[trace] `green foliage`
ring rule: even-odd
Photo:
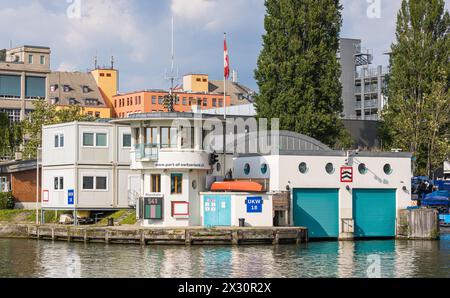
[[[175,94],[169,94],[165,96],[164,97],[164,101],[163,103],[164,107],[167,111],[168,112],[174,112],[174,104],[177,100],[177,95]]]
[[[396,42],[392,45],[391,70],[388,85],[389,103],[383,114],[382,136],[385,145],[412,152],[417,158],[415,165],[417,174],[432,176],[433,169],[442,165],[445,156],[449,155],[449,113],[450,115],[448,94],[450,77],[450,41],[448,34],[450,27],[450,15],[445,9],[445,2],[441,0],[403,0],[397,19]]]
[[[337,0],[267,0],[265,3],[267,11],[265,19],[265,25],[266,33],[263,37],[263,48],[258,60],[258,65],[255,76],[261,93],[255,98],[258,117],[263,118],[280,118],[280,129],[293,131],[313,137],[331,146],[335,145],[341,134],[340,115],[343,109],[343,105],[341,96],[342,90],[340,79],[341,70],[337,55],[339,47],[339,36],[342,23],[341,13],[342,7]]]
[[[8,117],[7,113],[0,113],[0,156],[6,157],[10,157],[14,156],[14,153],[18,151],[20,146],[22,142],[22,127],[21,123],[15,123],[11,124]]]
[[[6,59],[6,49],[1,49],[0,52],[0,62],[4,62]]]
[[[34,102],[35,110],[31,113],[29,118],[23,122],[24,133],[29,137],[29,141],[25,144],[24,155],[25,157],[32,158],[36,157],[37,152],[37,148],[41,147],[42,139],[42,126],[77,121],[95,121],[94,117],[87,115],[83,115],[81,106],[71,106],[60,109],[44,100]]]
[[[56,211],[45,211],[44,214],[44,220],[46,224],[51,224],[58,223],[60,215],[64,213],[65,212],[60,211],[54,212]],[[26,221],[31,223],[35,223],[36,221],[36,213],[35,209],[30,211],[25,214],[27,214]],[[38,211],[39,220],[41,220],[42,213],[42,209]]]
[[[0,210],[10,209],[14,209],[15,204],[14,199],[11,192],[7,192],[3,193],[0,193]]]

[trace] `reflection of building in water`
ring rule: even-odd
[[[230,278],[250,278],[256,276],[263,278],[276,278],[283,274],[282,273],[281,268],[277,268],[274,249],[262,246],[239,246],[233,248],[231,251],[231,273]]]
[[[341,241],[343,242],[339,242],[338,259],[337,257],[338,269],[338,277],[341,278],[350,278],[354,276],[354,257],[355,243],[352,241]]]
[[[40,276],[44,276],[50,278],[59,278],[63,277],[72,278],[78,278],[82,277],[82,264],[81,259],[78,253],[78,248],[74,246],[63,243],[49,242],[39,242],[36,246],[38,260],[39,272]]]
[[[0,240],[0,277],[5,278],[11,278],[31,277],[36,276],[39,272],[39,268],[34,264],[38,263],[36,261],[38,252],[37,248],[35,251],[31,251],[31,249],[24,249],[27,243],[23,240],[14,240]],[[18,259],[21,262],[17,262]]]

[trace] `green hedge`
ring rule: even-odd
[[[14,209],[15,204],[14,199],[11,192],[8,192],[4,193],[0,193],[0,210],[3,209]]]

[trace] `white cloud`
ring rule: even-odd
[[[70,62],[61,62],[58,67],[57,70],[57,71],[66,72],[70,72],[79,71],[79,69],[77,65],[73,64]]]

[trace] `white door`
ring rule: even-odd
[[[128,197],[129,205],[133,207],[135,207],[138,199],[140,197],[141,185],[141,177],[138,175],[130,175],[128,178]]]

